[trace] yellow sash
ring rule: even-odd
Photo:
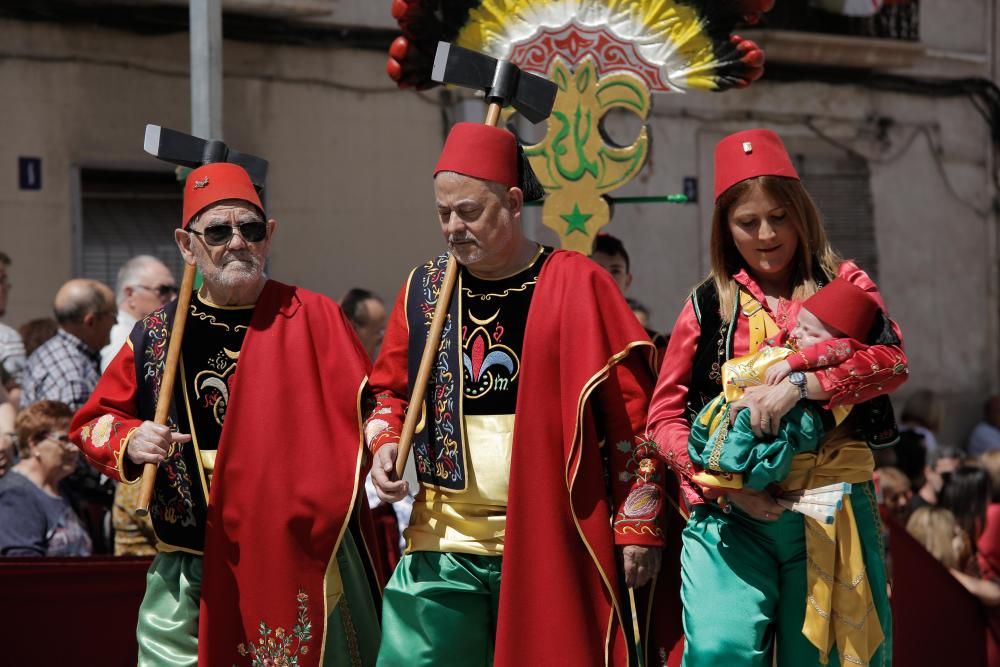
[[[884,638],[867,578],[853,509],[848,495],[831,526],[805,516],[808,594],[803,634],[819,650],[821,664],[827,664],[829,649],[836,643],[841,660],[856,664],[867,665]],[[870,448],[839,428],[829,434],[816,452],[796,455],[792,462],[792,470],[781,486],[787,491],[814,488],[838,482],[861,483],[872,479],[874,464]],[[750,324],[750,352],[756,352],[765,339],[777,334],[778,328],[766,311],[748,292],[740,290],[741,307]]]
[[[867,577],[853,508],[848,494],[832,525],[823,524],[804,516],[808,568],[807,581],[808,597],[803,633],[809,641],[819,649],[821,663],[826,664],[829,651],[835,641],[842,661],[866,666],[884,638]],[[866,444],[837,429],[831,433],[816,453],[800,454],[793,458],[792,470],[781,486],[787,490],[814,488],[838,482],[861,483],[871,479],[874,464],[871,452]]]

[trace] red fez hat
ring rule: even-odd
[[[469,122],[462,122],[453,126],[447,138],[434,172],[434,176],[443,171],[448,171],[479,179],[497,182],[512,187],[519,187],[518,166],[519,161],[516,137],[510,132],[501,128]]]
[[[865,342],[875,320],[879,307],[874,298],[861,288],[843,278],[836,278],[802,303],[802,308],[807,309],[826,325],[836,329],[861,342]]]
[[[800,180],[780,137],[772,131],[763,129],[753,129],[735,133],[726,137],[717,144],[715,155],[715,201],[731,187],[747,179],[760,176],[777,176]]]
[[[233,199],[246,201],[256,207],[263,213],[263,206],[247,172],[236,164],[219,162],[204,165],[194,170],[188,175],[184,188],[183,215],[183,227],[187,227],[193,218],[206,208],[221,201]]]

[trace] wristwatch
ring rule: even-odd
[[[806,399],[808,395],[807,379],[805,373],[801,371],[793,371],[788,376],[789,382],[798,389],[799,395],[799,399]]]

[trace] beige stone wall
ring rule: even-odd
[[[384,54],[368,51],[269,46],[227,41],[225,45],[225,137],[234,147],[269,158],[269,212],[281,223],[271,262],[273,276],[339,297],[351,286],[365,286],[393,298],[410,266],[441,248],[429,176],[443,137],[439,108],[412,93],[398,92],[384,74]],[[151,37],[87,27],[0,21],[0,89],[6,91],[0,110],[0,159],[7,177],[0,179],[0,247],[13,257],[12,278],[15,285],[5,321],[15,324],[47,314],[54,290],[73,274],[74,215],[77,208],[73,171],[78,166],[157,169],[162,165],[141,151],[146,122],[181,129],[190,128],[187,35]],[[16,166],[20,154],[43,158],[43,189],[39,192],[18,191]]]

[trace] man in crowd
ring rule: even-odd
[[[351,323],[364,348],[371,358],[375,358],[384,336],[387,314],[384,303],[376,294],[361,288],[352,288],[343,298],[340,303],[341,307]]]
[[[139,255],[130,259],[119,269],[116,286],[116,297],[118,309],[117,324],[111,329],[110,342],[101,351],[101,367],[104,371],[125,343],[135,324],[176,297],[177,293],[177,284],[169,268],[158,259],[149,255]],[[116,487],[112,515],[115,555],[153,556],[156,552],[156,541],[154,532],[148,516],[139,516],[134,512],[138,502],[138,485],[121,484]]]
[[[0,322],[0,477],[6,472],[15,460],[15,429],[16,405],[19,398],[20,374],[25,361],[24,346],[16,330]],[[11,286],[7,271],[11,263],[8,255],[0,251],[0,318],[5,314],[8,296]]]
[[[190,302],[168,426],[151,422],[163,378],[176,301],[145,316],[109,366],[89,403],[74,418],[72,437],[96,467],[127,484],[139,480],[144,464],[158,464],[150,513],[159,548],[149,572],[137,630],[140,665],[291,664],[316,667],[324,654],[327,664],[350,664],[354,654],[370,665],[378,645],[377,582],[362,534],[370,525],[360,490],[366,469],[357,407],[369,362],[339,307],[324,296],[266,279],[263,269],[278,223],[265,217],[261,201],[245,170],[235,164],[217,163],[194,169],[185,182],[182,227],[174,235],[184,261],[202,271],[203,285]]]
[[[104,371],[125,342],[137,322],[153,311],[158,309],[176,297],[178,288],[174,277],[168,267],[155,257],[148,255],[138,255],[127,261],[119,270],[116,283],[117,323],[111,330],[110,341],[101,351],[101,370]]]
[[[26,360],[24,345],[18,332],[4,323],[0,323],[0,380],[12,403],[16,405],[19,399],[21,374]],[[5,315],[10,291],[12,286],[9,275],[11,260],[7,254],[0,250],[0,318]]]
[[[85,404],[100,378],[99,361],[101,349],[108,343],[110,332],[116,321],[117,311],[112,290],[99,281],[87,279],[73,279],[63,285],[57,292],[54,304],[54,313],[59,329],[55,336],[36,349],[28,359],[23,374],[22,407],[43,399],[61,401],[76,411]]]
[[[112,290],[99,281],[87,279],[73,279],[63,285],[55,294],[54,315],[59,327],[55,335],[36,349],[28,359],[22,374],[22,408],[41,400],[60,401],[76,411],[86,403],[100,379],[99,350],[108,343],[110,332],[116,321],[116,309]],[[76,471],[62,482],[62,491],[83,522],[92,540],[95,553],[109,553],[111,549],[104,519],[112,504],[115,484],[85,463],[82,457],[78,460]]]
[[[625,586],[641,588],[658,574],[662,544],[663,479],[645,444],[638,443],[654,378],[649,363],[651,344],[607,274],[578,254],[544,247],[522,235],[521,216],[524,199],[540,198],[542,192],[509,131],[465,122],[453,127],[435,170],[434,188],[442,234],[461,267],[427,390],[409,410],[423,410],[412,451],[421,485],[406,534],[406,553],[386,587],[380,665],[484,665],[625,664],[636,649]],[[398,501],[410,485],[394,477],[401,427],[448,257],[446,253],[414,269],[397,299],[370,382],[377,403],[366,422],[366,437],[374,456],[372,478],[382,501]],[[672,602],[672,619],[652,624],[651,652],[670,651],[680,629],[675,581]],[[675,553],[663,571],[676,578],[680,568]],[[654,605],[640,595],[642,611]]]
[[[633,281],[633,277],[630,271],[630,258],[621,240],[607,233],[599,233],[595,238],[591,259],[603,268],[610,274],[623,295],[627,295]],[[642,324],[653,343],[657,354],[654,359],[654,368],[659,369],[670,337],[648,328],[644,321]],[[636,301],[636,305],[644,311],[648,321],[648,311]],[[636,311],[636,318],[641,317]],[[637,307],[632,310],[637,311]]]

